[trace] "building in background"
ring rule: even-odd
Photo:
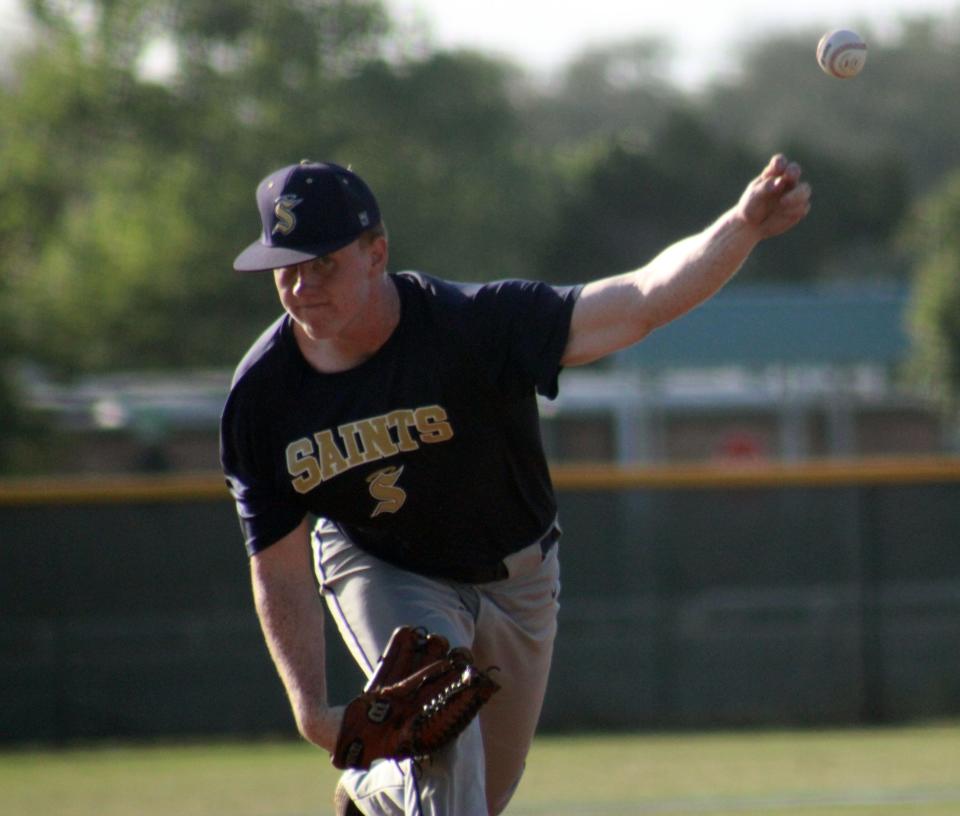
[[[910,345],[903,319],[908,300],[905,288],[731,288],[617,356],[609,367],[564,372],[560,397],[553,403],[543,402],[545,439],[550,455],[557,460],[612,460],[622,464],[735,459],[801,460],[809,458],[952,453],[952,433],[938,409],[904,386],[902,370]]]

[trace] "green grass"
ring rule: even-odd
[[[525,779],[508,812],[516,816],[611,816],[623,814],[676,814],[808,816],[895,816],[955,816],[960,813],[960,724],[905,728],[618,736],[539,737],[531,753]],[[104,746],[59,750],[26,749],[0,752],[0,811],[7,816],[308,816],[328,815],[337,773],[323,753],[297,742],[257,742],[170,746]]]

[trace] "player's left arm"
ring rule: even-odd
[[[716,293],[739,269],[760,241],[793,228],[809,212],[811,191],[809,185],[801,181],[801,168],[780,154],[772,158],[761,174],[749,183],[736,204],[702,232],[674,243],[644,266],[634,271],[588,283],[583,289],[572,313],[569,337],[562,360],[564,367],[586,364],[637,342],[659,327],[684,314]]]
[[[249,562],[256,610],[269,651],[286,690],[299,732],[309,741],[333,753],[344,707],[331,707],[327,701],[324,607],[315,585],[312,568],[308,521],[304,519],[298,527],[275,543],[254,555]]]

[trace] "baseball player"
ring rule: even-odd
[[[370,675],[396,626],[421,627],[473,652],[478,666],[495,667],[501,688],[457,740],[425,762],[383,761],[342,773],[335,795],[336,814],[477,816],[503,812],[520,780],[545,694],[556,627],[559,590],[557,506],[540,440],[536,396],[555,397],[561,368],[588,363],[634,343],[717,292],[735,273],[759,241],[793,228],[809,210],[810,192],[797,165],[778,155],[748,184],[737,203],[704,231],[675,243],[637,271],[564,288],[519,279],[467,286],[412,272],[388,272],[388,238],[375,195],[359,176],[336,164],[305,161],[273,172],[257,188],[263,234],[235,259],[236,271],[271,271],[284,313],[257,339],[237,369],[222,417],[221,456],[250,557],[254,600],[265,637],[303,738],[333,753],[345,708],[328,701],[325,673],[324,605],[361,670]]]

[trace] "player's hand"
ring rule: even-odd
[[[452,742],[469,726],[481,708],[501,688],[487,672],[476,667],[472,653],[465,647],[451,648],[446,637],[404,624],[395,629],[363,691],[347,705],[337,743],[331,757],[334,767],[367,769],[378,759],[425,759]]]
[[[789,161],[785,156],[778,154],[772,158],[762,173],[747,186],[736,207],[737,214],[747,226],[757,231],[759,239],[768,238],[782,233],[790,229],[806,216],[810,208],[811,189],[809,184],[801,181],[801,168],[797,163]]]

